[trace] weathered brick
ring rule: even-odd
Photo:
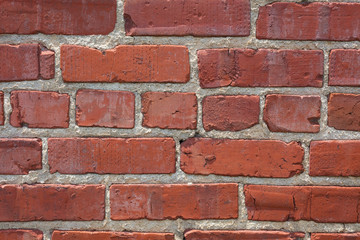
[[[0,125],[4,125],[5,118],[4,113],[4,96],[3,92],[0,91]]]
[[[299,132],[314,133],[319,132],[320,128],[319,123],[320,115],[321,101],[320,96],[315,96],[283,95],[271,94],[266,96],[266,98],[263,116],[264,120],[271,132]]]
[[[43,239],[43,235],[41,231],[37,230],[19,229],[10,229],[6,230],[0,230],[0,239],[5,240],[41,240]]]
[[[69,125],[69,106],[70,100],[68,94],[62,94],[55,92],[27,91],[19,91],[11,91],[11,100],[12,112],[10,118],[10,124],[15,127],[21,127],[25,125],[30,128],[67,128]]]
[[[136,46],[126,45],[121,45],[109,50],[102,51],[95,49],[74,45],[63,45],[61,48],[61,69],[64,82],[159,82],[184,83],[189,81],[190,75],[189,56],[188,49],[184,46],[156,45],[140,45]]]
[[[174,240],[174,234],[170,233],[160,233],[126,232],[120,232],[98,231],[65,231],[55,230],[52,235],[52,240],[113,240],[117,239],[146,240]]]
[[[360,176],[360,140],[330,140],[328,141],[312,141],[310,147],[310,170],[309,174],[312,176]]]
[[[360,240],[360,233],[311,233],[311,240]]]
[[[1,166],[0,170],[0,174],[9,174],[13,175],[22,174],[27,174],[31,170],[37,170],[42,168],[42,143],[41,139],[32,138],[0,138],[0,162]]]
[[[336,128],[334,129],[345,130],[360,131],[360,95],[353,94],[331,93],[328,102],[328,126]]]
[[[358,217],[359,207],[360,187],[354,187],[320,186],[277,186],[255,185],[246,185],[244,188],[245,198],[245,202],[248,212],[248,219],[259,221],[285,221],[292,220],[296,221],[303,220],[328,223],[355,223],[359,222]]]
[[[0,44],[0,82],[15,81],[19,81],[43,79],[50,79],[54,77],[55,67],[55,56],[53,51],[48,50],[42,46],[38,44],[24,44],[16,45]],[[0,20],[1,18],[1,12],[0,14]],[[0,2],[1,7],[2,2]],[[1,26],[0,29],[1,32]]]
[[[78,126],[89,126],[121,128],[133,128],[135,120],[135,96],[132,92],[118,91],[111,91],[93,90],[87,89],[89,90],[78,90],[76,97],[76,121]]]
[[[353,49],[334,49],[336,50],[331,50],[330,54],[329,63],[329,86],[360,86],[360,51]]]
[[[192,138],[181,143],[181,168],[185,173],[206,175],[211,174],[235,176],[270,177],[286,178],[303,172],[302,159],[303,161],[304,151],[298,142],[287,143],[275,140],[241,140],[221,139],[199,138]]]
[[[191,230],[186,232],[184,236],[184,240],[223,240],[240,239],[263,240],[297,240],[304,237],[304,233],[296,232],[273,231],[269,231],[259,230],[260,231],[244,230],[237,231],[219,230],[215,231],[211,230],[207,231],[195,230]]]
[[[125,31],[127,35],[173,35],[182,36],[186,35],[201,36],[248,36],[250,33],[250,0],[229,0],[225,1],[217,0],[208,1],[186,0],[187,1],[179,0],[166,1],[160,0],[126,0],[124,6]]]
[[[360,18],[359,14],[360,8],[360,3],[338,3],[318,2],[302,4],[286,2],[278,2],[269,4],[260,8],[256,26],[257,31],[256,36],[260,39],[274,39],[297,40],[324,40],[347,41],[360,40]]]
[[[195,184],[189,185],[183,184],[165,185],[161,184],[155,185],[150,185],[146,184],[140,185],[112,185],[110,188],[110,197],[111,219],[115,220],[148,219],[158,220],[165,219],[175,219],[179,218],[186,219],[230,219],[238,217],[238,184]]]
[[[0,21],[1,23],[0,34],[33,34],[37,33],[52,34],[81,35],[104,34],[108,34],[114,29],[116,21],[116,0],[100,0],[102,1],[93,0],[9,0],[0,1]]]
[[[259,123],[260,104],[259,106],[260,99],[259,96],[247,96],[243,95],[231,96],[219,95],[217,96],[208,96],[203,99],[202,104],[202,114],[203,114],[202,118],[203,126],[206,131],[210,131],[214,129],[224,131],[239,131],[244,129],[249,128]]]
[[[130,173],[135,174],[164,173],[171,173],[175,172],[175,164],[176,160],[175,151],[175,143],[173,139],[169,138],[131,138],[127,139],[121,138],[50,138],[48,141],[48,159],[51,173],[58,172],[68,174],[73,174],[96,173],[103,174],[107,173],[122,174]]]
[[[195,93],[164,92],[163,92],[147,92],[141,95],[142,99],[143,126],[148,127],[154,128],[156,127],[164,129],[196,129],[197,123],[197,98]]]
[[[27,221],[47,221],[60,220],[64,221],[69,220],[76,221],[103,220],[105,215],[104,205],[105,197],[105,186],[101,185],[64,185],[42,184],[34,185],[0,185],[0,221],[16,221],[20,222]]]
[[[198,59],[200,84],[202,88],[212,88],[228,86],[239,87],[321,87],[323,79],[323,52],[318,50],[285,50],[263,49],[254,50],[252,49],[238,49],[208,49],[197,51]]]

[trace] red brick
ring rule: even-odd
[[[113,240],[117,239],[146,240],[174,240],[174,235],[171,233],[146,233],[140,232],[142,233],[136,232],[119,232],[97,231],[65,231],[55,230],[52,235],[52,240]]]
[[[116,0],[101,0],[101,2],[94,0],[74,0],[70,1],[64,0],[8,0],[0,2],[0,21],[2,25],[0,29],[0,34],[33,34],[37,33],[52,34],[81,35],[102,34],[107,35],[114,29],[116,21]]]
[[[185,46],[155,45],[141,45],[137,46],[125,45],[121,45],[109,50],[102,51],[95,49],[73,45],[63,45],[61,48],[61,65],[63,80],[66,82],[155,82],[184,83],[189,81],[190,77],[189,55],[188,50]]]
[[[184,184],[166,185],[159,184],[157,185],[150,185],[146,184],[140,185],[112,185],[110,188],[110,197],[111,219],[116,220],[149,219],[157,220],[166,219],[175,219],[179,218],[186,219],[234,219],[238,217],[238,184],[194,184],[188,185]]]
[[[206,49],[197,51],[198,59],[200,84],[202,88],[212,88],[228,86],[239,87],[321,87],[323,79],[323,52],[316,50],[285,50],[263,49],[254,50],[252,49]]]
[[[135,105],[135,96],[132,92],[118,91],[85,90],[78,90],[76,97],[76,121],[79,126],[93,126],[104,127],[127,128],[134,128],[135,115],[134,111]]]
[[[328,102],[328,126],[336,128],[334,129],[345,130],[360,131],[360,95],[351,94],[335,93],[331,93]]]
[[[336,50],[331,50],[330,54],[329,63],[329,86],[360,86],[360,51],[353,49],[334,49]]]
[[[37,230],[17,229],[11,229],[7,230],[0,230],[0,239],[5,240],[41,240],[43,239],[43,235],[41,231]]]
[[[214,129],[224,131],[239,131],[244,129],[249,128],[259,123],[259,119],[260,107],[259,102],[260,100],[258,96],[244,96],[240,95],[234,96],[228,96],[221,95],[217,96],[208,96],[203,99],[202,103],[203,109],[202,108],[203,117],[202,115],[203,126],[206,131],[210,131]]]
[[[76,221],[103,220],[105,213],[104,207],[105,195],[105,186],[101,185],[64,185],[42,184],[34,185],[0,185],[0,221],[15,221],[19,222],[30,221],[40,221],[67,220]]]
[[[271,177],[287,178],[303,172],[302,159],[303,161],[304,151],[298,142],[294,142],[286,143],[281,141],[273,140],[241,140],[221,139],[199,138],[190,138],[181,144],[181,168],[185,173],[206,175],[211,174],[234,176]]]
[[[360,176],[360,140],[331,140],[329,141],[312,141],[310,147],[310,176]]]
[[[69,106],[70,100],[68,94],[62,94],[55,92],[26,91],[25,91],[11,91],[11,101],[12,111],[10,119],[10,124],[15,127],[21,127],[25,125],[30,128],[67,128],[69,125]]]
[[[248,36],[250,33],[250,0],[229,0],[225,1],[217,0],[208,1],[186,0],[188,1],[178,0],[167,1],[159,0],[126,0],[124,6],[125,31],[127,35],[173,35],[182,36],[186,35],[199,36]]]
[[[360,189],[359,187],[316,186],[277,186],[255,185],[248,185],[244,187],[245,197],[245,202],[248,212],[248,219],[259,221],[282,221],[295,220],[293,221],[303,220],[328,223],[355,223],[359,222],[358,220]]]
[[[3,92],[0,91],[0,125],[4,125],[5,118],[4,113],[4,96]]]
[[[314,133],[319,132],[320,128],[318,121],[319,121],[320,117],[321,100],[319,96],[313,96],[283,95],[270,94],[266,96],[263,118],[271,132],[297,132]]]
[[[240,239],[263,240],[297,240],[304,237],[304,233],[295,232],[273,231],[267,231],[261,230],[257,231],[247,230],[234,231],[222,230],[212,231],[214,230],[208,231],[192,230],[185,233],[185,237],[184,240],[221,240]]]
[[[0,82],[21,81],[29,80],[46,79],[50,79],[54,77],[55,56],[53,51],[48,50],[42,46],[38,44],[24,44],[16,45],[0,44]],[[0,1],[0,6],[2,4]],[[1,13],[0,18],[1,20]]]
[[[147,92],[142,95],[142,105],[143,121],[142,125],[146,127],[154,128],[156,127],[164,129],[196,129],[197,123],[197,98],[195,94],[196,93],[163,92]]]
[[[48,141],[48,159],[51,173],[58,172],[68,174],[73,174],[96,173],[103,174],[107,173],[122,174],[130,173],[135,174],[164,173],[174,173],[176,160],[175,151],[175,143],[173,139],[169,138],[131,138],[127,139],[121,138],[50,138]]]
[[[258,39],[275,39],[298,40],[324,40],[347,41],[360,40],[360,19],[359,14],[360,8],[360,4],[356,3],[335,3],[319,2],[302,4],[294,3],[277,2],[261,7],[260,8],[256,26],[257,30],[256,35]]]
[[[42,168],[42,143],[41,139],[31,138],[26,139],[26,138],[4,138],[0,140],[0,162],[1,166],[0,170],[0,174],[9,174],[13,175],[22,174],[27,174],[31,170],[38,170]]]
[[[311,240],[360,240],[360,233],[311,233]]]

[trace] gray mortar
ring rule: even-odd
[[[32,81],[0,83],[1,89],[5,94],[5,125],[0,128],[0,137],[40,137],[43,141],[43,169],[21,176],[0,176],[0,184],[48,183],[61,184],[106,184],[106,217],[104,221],[100,221],[4,222],[0,223],[0,229],[17,228],[32,228],[44,231],[44,240],[50,240],[52,229],[75,230],[93,230],[171,232],[176,235],[176,240],[183,240],[183,231],[187,229],[271,229],[291,231],[316,232],[349,232],[360,231],[360,224],[339,224],[317,223],[310,221],[284,222],[248,221],[244,201],[243,188],[244,184],[289,185],[321,185],[360,186],[360,178],[352,177],[308,177],[309,157],[309,145],[311,140],[328,139],[360,139],[359,131],[341,131],[327,126],[327,97],[330,92],[349,93],[360,93],[360,88],[346,87],[328,87],[328,54],[331,49],[344,48],[358,48],[358,41],[347,42],[325,41],[300,41],[258,40],[255,36],[255,25],[259,7],[276,1],[262,0],[251,1],[251,35],[247,37],[208,37],[204,38],[187,36],[183,37],[133,37],[125,36],[123,16],[123,1],[118,0],[117,23],[114,31],[110,35],[74,36],[37,34],[33,35],[0,35],[0,44],[40,43],[56,53],[56,72],[55,79]],[[262,110],[260,114],[260,123],[252,128],[238,132],[218,131],[205,132],[202,125],[202,109],[198,108],[198,125],[197,130],[170,130],[145,128],[141,126],[142,121],[141,106],[141,94],[148,91],[196,92],[199,107],[204,96],[221,94],[228,95],[244,94],[249,95],[260,95],[261,110],[264,106],[264,99],[267,94],[274,93],[301,95],[321,95],[322,105],[321,109],[320,132],[315,134],[307,133],[271,133],[262,119]],[[324,50],[324,83],[322,88],[251,88],[227,87],[212,89],[201,89],[199,85],[196,50],[208,48],[259,48]],[[184,45],[188,47],[190,55],[191,73],[191,79],[187,84],[131,83],[77,83],[65,84],[62,80],[60,68],[60,47],[63,43],[86,46],[104,50],[113,48],[118,45],[126,44],[130,45],[151,44]],[[175,174],[113,175],[108,174],[100,175],[96,174],[74,175],[50,174],[47,162],[47,137],[88,137],[90,136],[113,137],[172,137],[176,140],[177,161]],[[147,220],[125,221],[112,221],[110,217],[109,196],[109,186],[118,183],[223,183],[230,182],[239,183],[239,218],[228,220],[173,220],[151,221]],[[300,141],[305,150],[305,157],[303,163],[305,169],[304,173],[288,179],[243,177],[231,177],[210,175],[206,176],[187,175],[181,171],[179,158],[180,146],[179,142],[195,135],[203,137],[238,139],[276,139],[286,141]],[[136,116],[134,129],[121,129],[78,127],[75,123],[75,95],[77,90],[81,88],[111,90],[121,90],[130,91],[135,93]],[[9,117],[11,112],[10,99],[10,92],[16,89],[51,91],[57,91],[61,93],[67,93],[71,96],[70,125],[68,129],[42,129],[14,128],[9,123]],[[360,2],[357,0],[349,0],[344,2]],[[310,239],[310,235],[306,234],[305,239]],[[333,0],[324,2],[341,2]],[[285,2],[297,2],[291,0]]]

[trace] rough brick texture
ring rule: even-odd
[[[320,96],[306,96],[284,95],[279,95],[271,94],[266,97],[264,112],[264,119],[270,131],[275,132],[303,132],[314,133],[319,132],[320,128],[319,124],[321,103]]]
[[[190,72],[188,52],[187,48],[183,46],[157,46],[153,45],[133,46],[118,46],[113,49],[102,51],[95,49],[73,45],[63,45],[61,48],[61,65],[63,80],[66,82],[163,82],[184,83],[188,81]]]
[[[13,138],[15,139],[4,138],[0,138],[0,162],[1,166],[0,170],[0,174],[16,175],[21,174],[27,174],[31,170],[38,170],[42,168],[42,141],[39,139]]]
[[[360,187],[354,187],[302,186],[277,186],[255,185],[248,185],[244,187],[245,202],[248,212],[248,219],[258,221],[285,221],[292,220],[296,221],[303,220],[328,223],[355,223],[359,222],[359,205],[358,200],[360,196]]]
[[[260,7],[259,14],[256,24],[256,36],[260,39],[275,39],[298,40],[324,40],[347,41],[360,40],[360,18],[358,13],[360,10],[360,3],[344,3],[336,2],[332,3],[322,2],[318,2],[303,4],[295,3],[277,2]]]
[[[334,49],[336,50],[331,50],[330,54],[329,65],[329,86],[360,86],[360,50],[350,49],[347,50],[343,49]]]
[[[186,219],[230,219],[238,217],[238,184],[204,184],[182,185],[178,184],[174,185],[151,185],[143,184],[141,185],[112,185],[110,188],[110,197],[111,219],[115,220],[146,219],[160,220],[163,219],[175,219],[179,218]]]
[[[62,94],[55,92],[26,91],[25,91],[11,91],[11,101],[12,111],[10,119],[10,124],[15,127],[21,127],[26,126],[30,128],[67,128],[69,125],[69,94]]]
[[[218,96],[206,96],[202,102],[202,109],[203,117],[202,115],[203,126],[206,131],[210,131],[214,129],[222,131],[239,131],[244,129],[249,128],[259,123],[259,116],[260,110],[259,106],[260,98],[257,96],[243,96],[239,95],[235,96],[226,96],[222,95]]]
[[[133,128],[135,119],[135,97],[132,92],[118,91],[85,90],[78,90],[76,97],[76,119],[77,125],[82,126],[112,127],[113,128]]]
[[[3,92],[0,91],[0,126],[3,125],[4,125],[5,118],[4,115],[4,96]]]
[[[360,233],[312,233],[311,236],[311,240],[359,240],[360,238]]]
[[[191,138],[181,144],[181,169],[188,174],[199,174],[206,175],[211,174],[235,176],[274,177],[286,178],[301,173],[303,169],[302,163],[304,152],[300,145],[296,142],[292,142],[288,144],[280,141],[264,140],[239,140],[221,139],[199,138]]]
[[[127,139],[117,138],[50,138],[48,141],[48,155],[50,170],[52,173],[57,172],[69,174],[78,174],[91,173],[106,174],[104,173],[121,174],[170,173],[175,172],[175,143],[173,139],[169,138],[131,138]]]
[[[196,129],[197,123],[197,96],[193,93],[184,93],[162,92],[147,92],[142,95],[142,105],[143,121],[142,125],[146,127],[154,128],[156,127],[164,129]]]
[[[309,174],[312,176],[360,176],[360,140],[331,140],[329,141],[315,141],[311,142],[310,149],[310,170]]]
[[[244,239],[261,240],[296,240],[304,237],[304,233],[297,233],[278,231],[252,231],[248,230],[236,231],[226,231],[222,230],[214,231],[206,231],[192,230],[185,233],[185,240],[216,240]]]
[[[208,1],[186,0],[187,1],[179,0],[166,1],[160,0],[126,0],[124,8],[125,31],[127,35],[175,35],[182,36],[186,35],[201,36],[248,36],[250,33],[250,0],[229,0],[225,1],[217,0]]]
[[[67,185],[38,184],[34,185],[0,185],[0,221],[40,221],[67,220],[78,221],[103,220],[105,215],[104,205],[105,193],[105,186],[99,185]]]
[[[360,104],[359,106],[360,99],[360,95],[350,94],[334,93],[330,94],[328,102],[328,125],[337,129],[341,130],[345,130],[360,131]]]
[[[255,50],[251,49],[207,49],[198,51],[199,76],[201,88],[212,88],[228,86],[239,87],[321,87],[323,79],[323,55],[322,51],[312,50],[308,51],[298,50],[284,50],[262,49]]]
[[[0,44],[0,82],[20,81],[29,80],[46,79],[50,79],[54,77],[54,73],[55,57],[54,52],[46,49],[38,44],[24,44],[16,45]],[[0,10],[2,2],[7,2],[3,0],[0,4]],[[0,20],[1,18],[1,12],[0,14]],[[1,26],[0,31],[1,33]]]
[[[8,230],[0,230],[0,239],[7,240],[41,240],[43,239],[43,235],[41,231],[37,230],[10,229]]]
[[[147,240],[174,240],[174,235],[170,233],[153,233],[121,232],[98,231],[89,232],[91,231],[65,231],[55,230],[52,235],[52,240],[112,240],[116,239]]]
[[[101,2],[94,0],[74,0],[70,1],[64,0],[4,0],[0,2],[0,19],[1,25],[0,30],[0,34],[8,33],[9,34],[33,34],[37,33],[52,34],[82,35],[101,34],[108,34],[114,29],[116,20],[116,0],[101,0]]]

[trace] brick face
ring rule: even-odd
[[[55,220],[70,221],[68,220],[77,221],[103,220],[105,213],[104,209],[105,187],[101,185],[62,185],[40,184],[34,185],[0,185],[0,221],[17,221],[21,222],[28,221],[51,221]]]
[[[349,239],[354,240],[359,240],[360,238],[360,233],[312,233],[311,236],[311,240],[345,240]]]
[[[184,185],[180,184],[170,185],[146,185],[148,184],[138,185],[112,185],[110,188],[110,197],[111,219],[116,220],[147,219],[157,220],[166,219],[175,219],[179,218],[186,219],[232,219],[238,217],[238,189],[237,184],[202,184]]]
[[[182,36],[186,35],[199,36],[248,36],[250,33],[250,0],[227,0],[229,1],[214,0],[210,2],[205,2],[193,0],[182,1],[180,0],[167,1],[157,0],[150,1],[144,0],[126,0],[124,8],[124,17],[126,34],[134,36],[139,35],[173,35]]]
[[[228,86],[237,87],[321,87],[323,79],[323,55],[322,51],[311,50],[311,51],[296,50],[252,49],[238,49],[206,49],[197,51],[198,59],[200,84],[202,88],[212,88]]]
[[[58,172],[66,174],[79,174],[92,173],[105,174],[107,173],[118,174],[173,173],[175,170],[175,143],[173,139],[169,138],[132,138],[128,139],[116,138],[50,138],[48,141],[48,154],[50,173]]]
[[[0,160],[1,164],[0,173],[1,174],[15,175],[28,174],[30,170],[38,170],[42,168],[42,143],[41,139],[29,138],[15,138],[11,139],[7,138],[0,138]]]
[[[360,20],[358,13],[360,9],[360,4],[356,3],[344,3],[336,2],[332,3],[324,2],[317,2],[305,4],[281,2],[277,2],[260,7],[259,14],[256,24],[256,36],[260,39],[275,39],[298,40],[322,40],[345,41],[350,41],[359,40]]]
[[[126,232],[92,231],[93,232],[87,231],[63,231],[57,230],[53,232],[52,237],[53,240],[72,240],[76,239],[77,240],[107,240],[120,239],[143,240],[174,240],[174,235],[170,233],[148,233]]]
[[[221,139],[199,138],[193,138],[187,140],[181,144],[181,169],[188,174],[197,174],[206,175],[211,174],[235,176],[270,177],[286,178],[301,173],[303,169],[302,163],[304,152],[300,145],[296,142],[292,142],[288,144],[280,141],[262,140],[239,140]]]
[[[0,8],[8,14],[0,14],[0,21],[3,25],[0,29],[0,34],[33,34],[37,33],[52,34],[80,35],[103,34],[108,34],[114,29],[116,20],[116,0],[102,0],[100,3],[95,0],[74,0],[70,1],[62,0],[55,0],[51,1],[45,0],[31,0],[25,1],[8,0],[0,2]]]
[[[3,125],[4,125],[5,118],[4,115],[4,96],[3,92],[0,91],[0,126]]]
[[[188,51],[186,47],[182,46],[154,46],[156,45],[131,46],[121,45],[109,50],[101,51],[91,48],[73,45],[63,45],[61,48],[61,67],[63,80],[66,82],[161,82],[184,83],[189,81],[189,72],[190,72]]]
[[[9,239],[14,240],[41,240],[43,239],[43,235],[41,231],[36,230],[10,229],[8,230],[0,230],[0,239],[4,239],[5,240]]]

